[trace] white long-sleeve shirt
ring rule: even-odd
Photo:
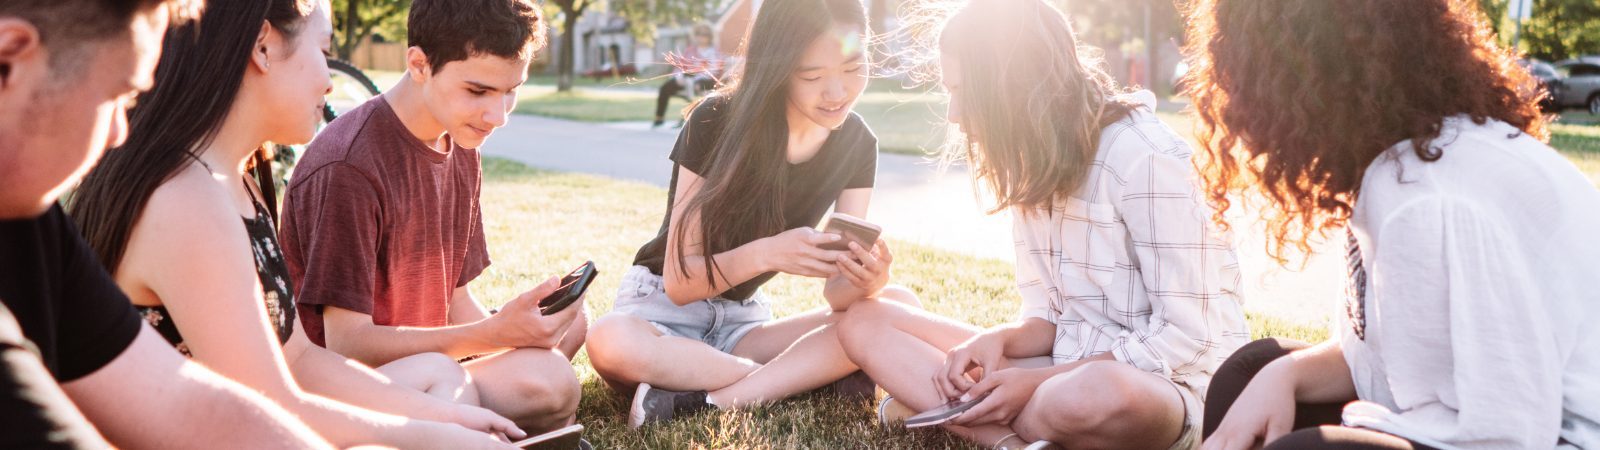
[[[1050,210],[1013,209],[1018,285],[1023,302],[1022,316],[1054,322],[1057,330],[1052,355],[1057,365],[1108,352],[1120,361],[1184,384],[1202,398],[1216,367],[1249,339],[1240,294],[1240,271],[1230,243],[1211,223],[1212,210],[1202,202],[1188,144],[1154,115],[1155,97],[1147,91],[1131,95],[1146,107],[1103,129],[1096,156],[1081,188],[1072,196],[1059,196]]]
[[[1351,289],[1341,341],[1359,398],[1392,408],[1420,435],[1463,448],[1600,448],[1600,254],[1600,191],[1556,151],[1500,121],[1479,125],[1460,117],[1446,120],[1440,137],[1432,143],[1444,155],[1436,162],[1422,162],[1406,141],[1390,149],[1367,168],[1350,226],[1357,249]]]

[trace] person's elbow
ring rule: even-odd
[[[368,316],[350,311],[338,310],[329,306],[324,315],[324,333],[325,347],[329,350],[367,365],[374,367],[380,366],[388,361],[379,361],[375,354],[365,345],[360,344],[368,341],[362,337],[367,328],[371,326]]]
[[[699,300],[703,300],[704,296],[698,294],[696,287],[685,281],[668,281],[673,279],[668,277],[663,284],[664,290],[669,300],[674,304],[678,306],[684,306]]]

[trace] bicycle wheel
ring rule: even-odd
[[[326,97],[327,101],[324,110],[324,120],[330,122],[336,117],[339,111],[347,111],[356,107],[380,94],[378,86],[360,70],[348,62],[334,58],[328,58],[327,63],[333,85],[332,90]]]

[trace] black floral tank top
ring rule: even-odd
[[[250,194],[256,214],[253,219],[242,219],[246,227],[255,261],[256,270],[263,288],[263,297],[268,318],[278,335],[280,344],[286,343],[292,335],[296,309],[285,260],[278,245],[273,217],[249,187],[247,179],[247,190]],[[135,306],[140,315],[183,355],[192,357],[176,324],[170,316],[165,306]]]

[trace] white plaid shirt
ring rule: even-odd
[[[1152,113],[1156,98],[1143,90],[1131,97],[1146,106],[1103,130],[1095,160],[1076,196],[1060,196],[1049,210],[1013,209],[1018,285],[1023,301],[1022,316],[1054,322],[1057,330],[1052,356],[1057,365],[1111,351],[1115,359],[1184,384],[1202,397],[1213,373],[1226,357],[1249,339],[1240,294],[1240,269],[1229,242],[1210,221],[1212,211],[1201,199],[1188,145]]]

